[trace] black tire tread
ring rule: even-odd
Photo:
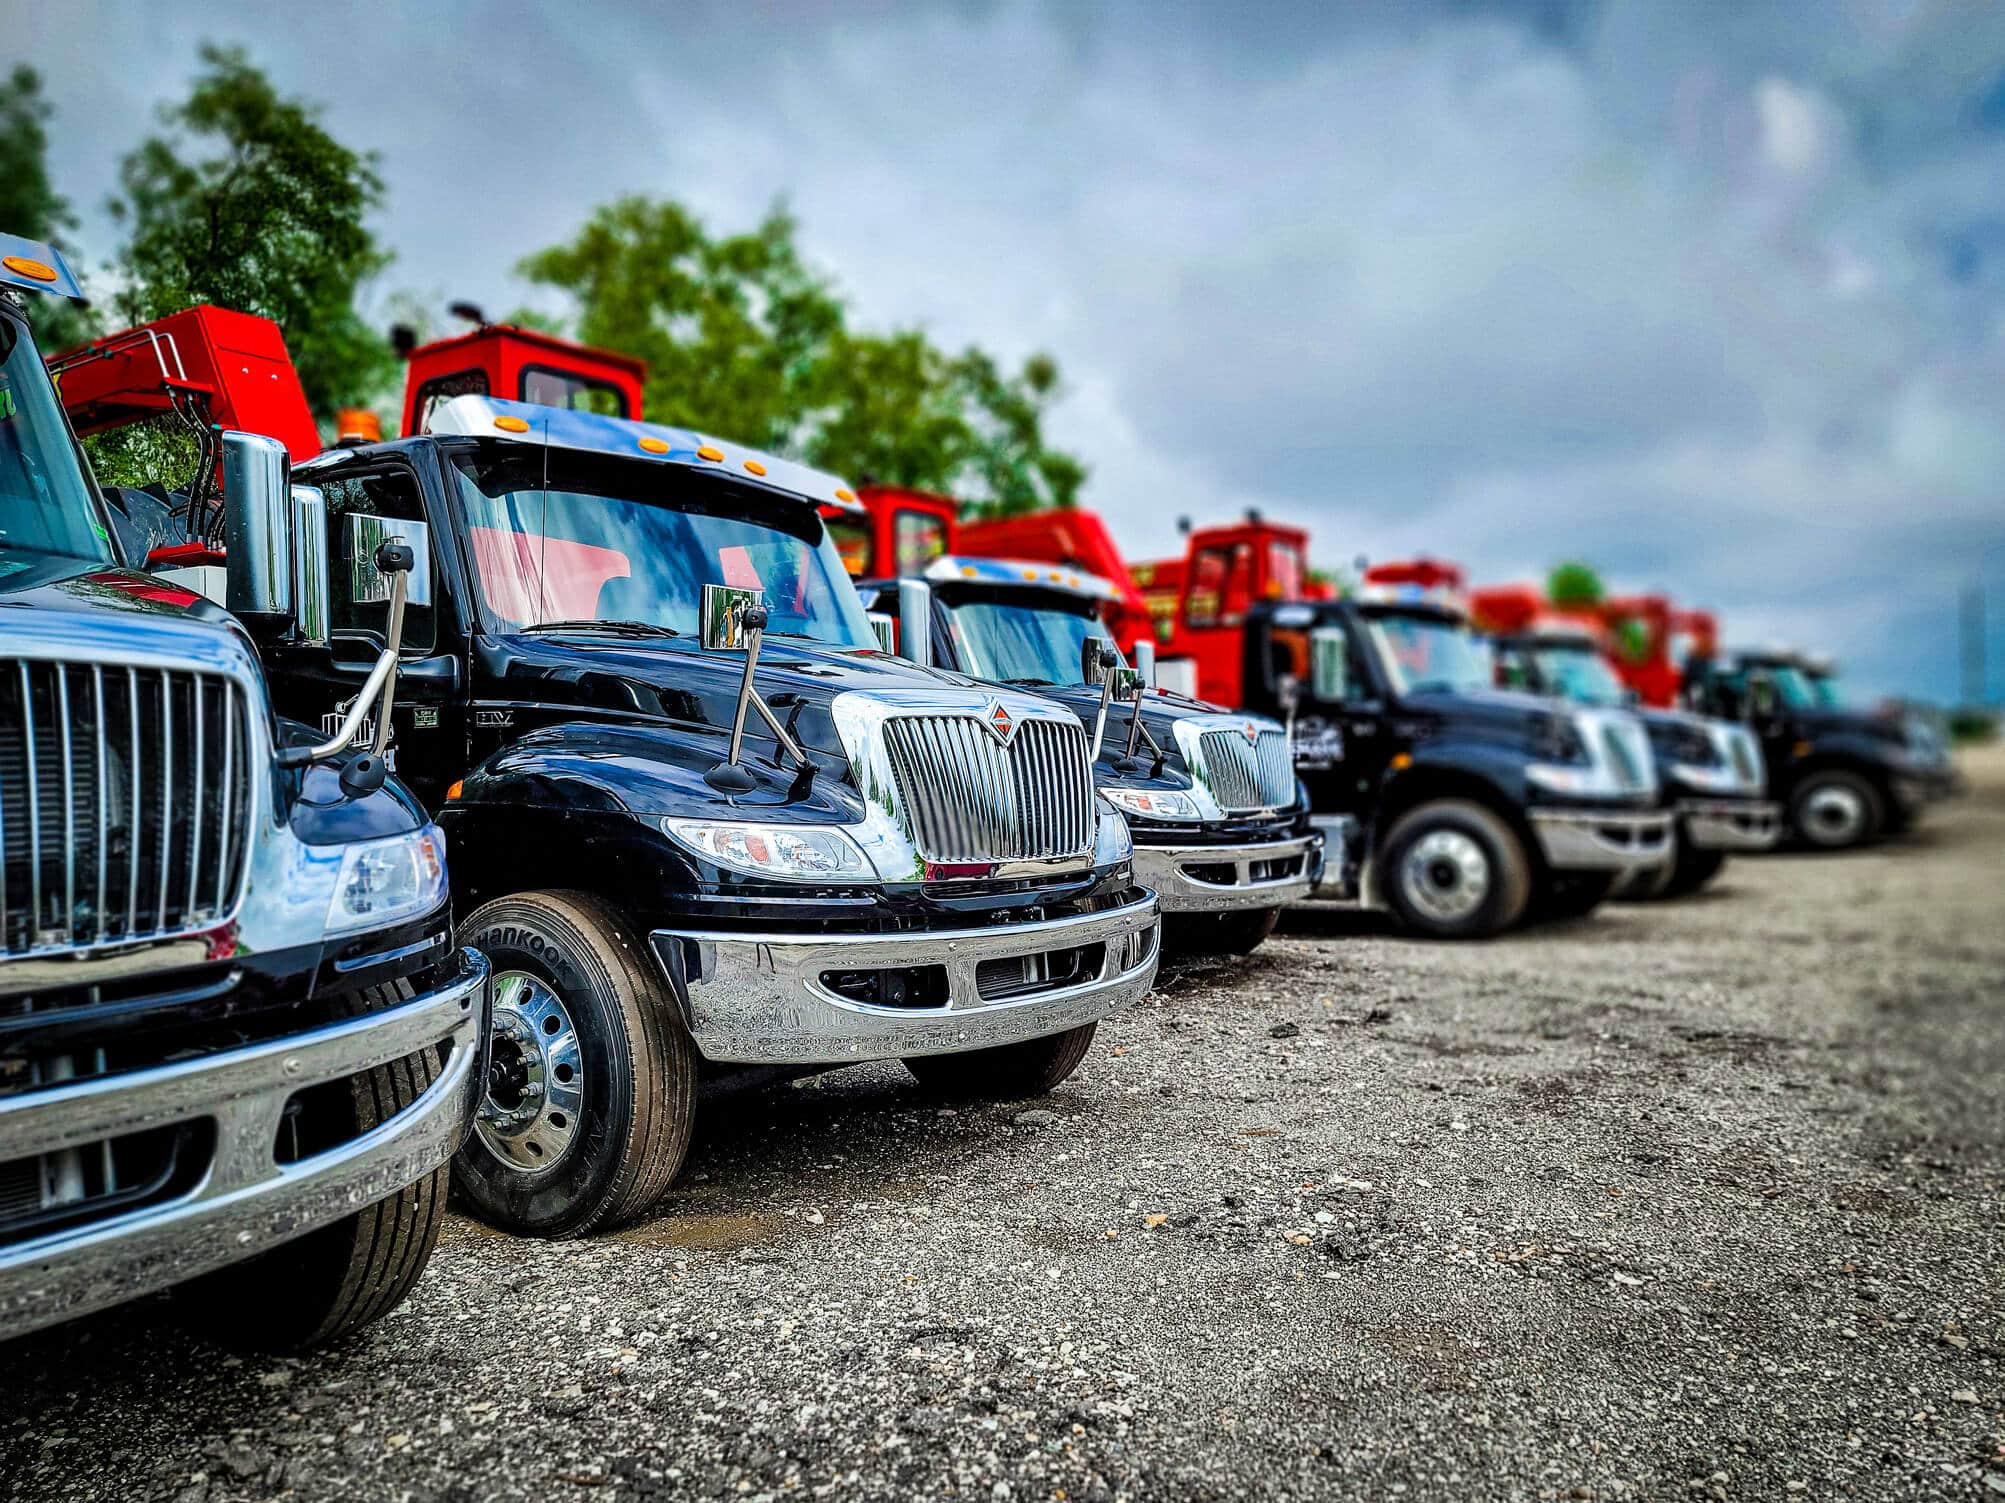
[[[1411,829],[1450,814],[1469,821],[1484,831],[1503,860],[1496,876],[1505,893],[1491,924],[1461,933],[1443,933],[1444,938],[1487,938],[1512,928],[1524,918],[1532,900],[1532,877],[1529,855],[1516,833],[1492,809],[1471,799],[1441,798],[1421,803],[1400,816],[1389,831],[1383,844],[1385,863],[1381,870],[1380,888],[1403,920],[1406,916],[1391,896],[1394,888],[1392,873]]]
[[[1070,1076],[1088,1054],[1097,1030],[1097,1023],[1089,1023],[1057,1034],[998,1047],[955,1054],[925,1056],[904,1060],[907,1070],[926,1088],[943,1094],[972,1099],[1026,1099],[1046,1095]]]
[[[587,892],[553,888],[512,894],[486,903],[466,920],[461,931],[471,934],[496,921],[496,912],[517,904],[532,907],[541,921],[560,931],[573,954],[600,968],[619,1006],[624,1036],[615,1040],[633,1085],[634,1105],[618,1175],[609,1191],[583,1219],[553,1235],[565,1238],[582,1237],[636,1220],[663,1198],[688,1153],[695,1102],[695,1050],[660,979],[637,948],[624,919],[609,904]]]

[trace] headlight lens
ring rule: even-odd
[[[330,934],[383,926],[426,914],[447,899],[447,883],[444,837],[435,825],[420,831],[356,843],[345,850],[325,926]]]
[[[859,881],[872,876],[869,866],[854,840],[836,826],[775,825],[697,820],[671,819],[663,822],[668,835],[718,866],[763,877],[815,881]]]
[[[1095,866],[1104,866],[1116,864],[1132,859],[1133,850],[1132,837],[1121,814],[1109,808],[1100,811],[1096,833]]]
[[[1204,817],[1195,800],[1183,792],[1136,789],[1115,787],[1100,789],[1101,795],[1122,812],[1146,818],[1176,821],[1197,821]]]
[[[1564,795],[1597,796],[1608,791],[1606,781],[1600,769],[1592,765],[1580,766],[1536,762],[1528,765],[1526,775],[1533,782],[1548,791]]]

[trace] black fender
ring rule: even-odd
[[[748,738],[740,763],[754,780],[748,792],[726,795],[704,780],[725,751],[720,738],[669,724],[610,725],[578,721],[548,726],[516,738],[469,772],[438,815],[446,834],[456,906],[465,913],[492,896],[531,889],[564,888],[594,893],[646,929],[666,914],[685,910],[691,893],[745,881],[707,864],[665,834],[661,823],[673,817],[821,824],[854,824],[862,818],[861,798],[846,780],[846,768],[810,751],[811,771],[757,750]]]
[[[1541,882],[1545,875],[1543,851],[1527,817],[1526,758],[1521,750],[1479,741],[1444,740],[1418,743],[1410,752],[1411,762],[1401,769],[1389,769],[1382,781],[1373,814],[1372,863],[1375,868],[1381,841],[1401,816],[1421,804],[1440,799],[1462,799],[1482,805],[1501,818],[1519,840],[1530,867]]]

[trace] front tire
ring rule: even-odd
[[[1713,880],[1724,867],[1728,855],[1724,850],[1697,848],[1680,838],[1674,868],[1665,892],[1666,897],[1683,897],[1698,892]]]
[[[1098,1025],[1090,1023],[1062,1033],[1003,1046],[960,1053],[906,1058],[902,1063],[921,1085],[937,1093],[964,1099],[1016,1100],[1045,1095],[1071,1076],[1088,1053]]]
[[[319,1228],[243,1264],[227,1267],[194,1283],[181,1296],[198,1328],[227,1344],[255,1350],[298,1350],[332,1341],[382,1317],[404,1300],[425,1268],[435,1246],[448,1195],[450,1167],[445,1165],[350,1217]],[[350,1079],[347,1092],[329,1091],[296,1124],[302,1155],[365,1133],[415,1103],[437,1079],[442,1064],[436,1050],[426,1049]],[[416,991],[408,981],[364,989],[346,1010],[356,1017],[411,1000]]]
[[[1834,769],[1812,773],[1796,790],[1791,800],[1791,824],[1800,841],[1817,850],[1851,849],[1870,844],[1879,837],[1885,825],[1886,805],[1879,791],[1866,779],[1849,771]]]
[[[1184,913],[1164,916],[1165,948],[1178,955],[1248,955],[1259,947],[1274,931],[1281,913],[1279,907],[1212,914]]]
[[[1561,921],[1580,919],[1588,916],[1616,891],[1617,874],[1588,872],[1548,877],[1549,886],[1537,903],[1540,916],[1548,920]]]
[[[1421,805],[1402,816],[1388,834],[1379,885],[1394,913],[1408,928],[1432,938],[1488,938],[1516,924],[1526,911],[1531,895],[1530,862],[1518,837],[1502,819],[1480,804],[1463,800],[1442,800]]]
[[[662,1197],[686,1157],[694,1126],[698,1055],[664,982],[619,915],[597,899],[579,892],[544,891],[513,895],[481,906],[462,926],[462,942],[485,951],[492,966],[494,1018],[489,1079],[475,1131],[453,1164],[453,1185],[477,1216],[504,1231],[543,1237],[579,1237],[639,1218]]]

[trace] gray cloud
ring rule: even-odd
[[[801,215],[808,247],[871,323],[921,323],[942,340],[1057,353],[1072,388],[1055,427],[1096,466],[1089,494],[1140,556],[1174,547],[1173,518],[1256,506],[1309,523],[1327,562],[1425,547],[1493,577],[1538,571],[1562,554],[1596,558],[1617,581],[1718,605],[1746,636],[1797,635],[1840,650],[1871,683],[1950,692],[1952,592],[1977,569],[2005,584],[2005,241],[1994,190],[2005,177],[2005,12],[1929,0],[1836,0],[1811,27],[1798,6],[1455,2],[1374,7],[702,5],[642,16],[602,4],[264,8],[161,8],[96,0],[15,19],[60,108],[55,160],[66,189],[89,210],[157,101],[183,88],[199,38],[243,39],[286,87],[320,100],[343,137],[381,151],[391,196],[383,227],[401,259],[385,284],[508,306],[527,295],[509,268],[621,190],[679,195],[720,223],[743,223],[784,195]],[[93,212],[85,248],[102,252],[113,235]]]

